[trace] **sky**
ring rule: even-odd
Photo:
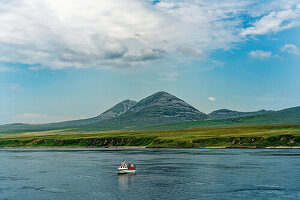
[[[263,109],[279,110],[300,105],[300,0],[229,0],[225,1],[217,0],[116,0],[112,1],[98,0],[5,0],[0,3],[0,124],[15,123],[43,123],[85,118],[96,116],[125,99],[139,100],[158,91],[166,91],[180,98],[205,113],[224,108],[241,111],[253,111]]]

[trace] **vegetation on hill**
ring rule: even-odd
[[[148,126],[143,129],[150,130],[179,130],[183,129],[204,128],[209,128],[226,127],[243,126],[260,125],[283,124],[300,124],[300,106],[296,107],[286,109],[258,115],[254,115],[242,117],[233,118],[216,120],[210,120],[198,121],[178,123],[174,124],[170,124],[155,126]]]

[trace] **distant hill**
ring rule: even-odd
[[[54,123],[42,124],[30,124],[18,123],[2,125],[0,127],[0,134],[9,132],[10,133],[26,131],[38,131],[53,130],[57,129],[76,128],[86,126],[99,122],[98,118],[96,117],[93,118],[83,119],[68,121]]]
[[[265,110],[263,109],[258,111],[250,112],[242,112],[236,111],[225,109],[220,109],[215,111],[214,111],[208,114],[208,115],[210,119],[224,119],[240,117],[254,115],[263,114],[271,112],[274,112],[271,110]]]
[[[94,124],[97,124],[103,121],[117,117],[118,117],[123,114],[127,111],[134,105],[138,102],[131,100],[124,100],[101,114],[99,116],[86,119],[83,119],[67,121],[54,123],[42,124],[30,124],[18,123],[2,125],[0,127],[0,133],[7,132],[33,131],[51,130],[58,129],[75,128],[91,126]]]
[[[205,128],[228,127],[240,126],[261,125],[284,124],[300,124],[300,106],[286,109],[257,115],[251,115],[249,116],[232,118],[215,120],[210,120],[190,122],[186,122],[173,124],[164,125],[148,127],[145,129],[150,130],[179,130],[184,129]]]

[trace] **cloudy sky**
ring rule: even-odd
[[[300,105],[300,0],[268,0],[264,1],[246,0],[132,0],[117,0],[111,1],[97,0],[6,0],[0,2],[0,124],[17,122],[40,123],[92,117],[99,114],[120,101],[127,99],[138,100],[155,92],[164,90],[181,98],[206,114],[216,109],[225,108],[243,111],[249,111],[263,109],[272,109],[276,110]]]

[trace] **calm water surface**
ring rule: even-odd
[[[271,199],[300,199],[300,149],[0,149],[0,199],[70,199],[74,200],[79,199],[167,199]],[[116,169],[123,158],[137,165],[137,175],[116,175]]]

